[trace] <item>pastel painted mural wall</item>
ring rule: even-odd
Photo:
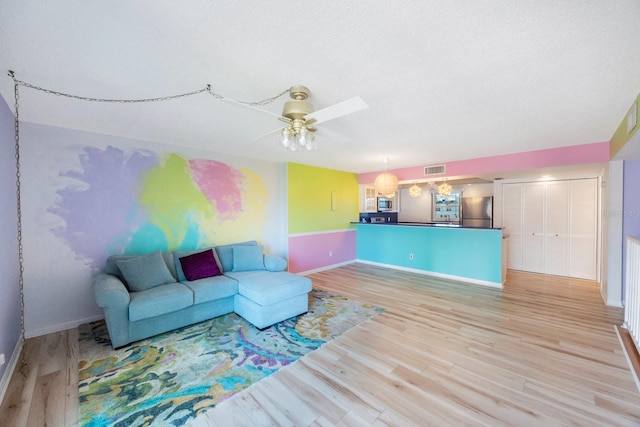
[[[0,259],[0,353],[5,355],[6,363],[0,367],[0,401],[2,394],[3,385],[8,384],[8,377],[4,378],[9,361],[13,354],[17,357],[16,347],[20,337],[20,305],[19,282],[19,266],[17,232],[17,213],[14,120],[14,116],[5,101],[0,96]]]
[[[289,163],[287,171],[288,193],[288,228],[289,272],[307,272],[354,261],[356,257],[356,237],[355,228],[349,223],[358,220],[358,206],[359,188],[356,174],[293,163]]]
[[[24,184],[25,277],[27,310],[25,322],[28,337],[66,328],[103,316],[95,303],[90,282],[92,273],[103,266],[108,255],[124,253],[145,253],[155,250],[189,249],[254,239],[265,246],[266,252],[284,256],[286,244],[280,219],[285,213],[282,203],[284,165],[216,154],[91,133],[25,123],[21,130],[25,156],[23,160]]]

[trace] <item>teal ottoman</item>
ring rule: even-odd
[[[229,276],[239,281],[238,292],[234,297],[234,311],[239,315],[260,329],[263,329],[274,324],[308,311],[308,295],[312,288],[312,283],[309,278],[284,271],[277,272],[257,271],[244,271],[242,272],[225,272]]]

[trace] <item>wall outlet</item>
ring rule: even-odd
[[[4,365],[5,363],[5,354],[0,354],[0,366]]]
[[[413,260],[414,258],[414,256],[411,252],[409,255],[409,260]]]
[[[333,253],[332,251],[329,251],[329,257],[332,257]]]

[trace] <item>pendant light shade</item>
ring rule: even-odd
[[[385,172],[377,176],[375,180],[375,189],[378,194],[384,195],[387,197],[393,197],[398,187],[398,181],[397,177],[393,173]]]
[[[414,182],[412,186],[409,189],[409,193],[411,197],[415,198],[420,196],[422,189],[421,191],[421,187],[420,187]]]
[[[446,196],[450,194],[452,190],[452,188],[445,180],[438,188],[438,193],[442,196]]]

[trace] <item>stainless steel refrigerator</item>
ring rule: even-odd
[[[464,227],[489,228],[493,228],[493,197],[463,197],[461,200],[461,214],[462,220],[461,225]]]

